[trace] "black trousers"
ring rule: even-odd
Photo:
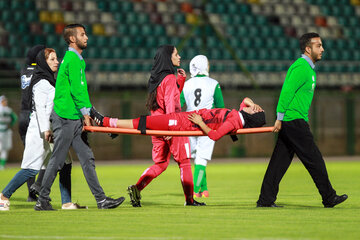
[[[329,180],[324,160],[318,148],[315,143],[308,124],[304,119],[298,119],[291,121],[282,121],[282,128],[279,133],[277,141],[266,172],[264,177],[258,202],[259,204],[266,205],[274,203],[279,190],[279,183],[290,165],[295,153],[299,158],[311,176],[321,196],[324,204],[332,201],[336,194],[335,190],[333,189]]]

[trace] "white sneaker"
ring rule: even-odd
[[[0,195],[0,211],[9,211],[10,209],[10,201],[8,200],[2,200],[1,198],[3,195],[1,192]]]
[[[77,203],[75,203],[69,202],[71,203],[66,203],[62,205],[62,209],[64,210],[68,210],[83,209],[88,209],[88,207],[86,206],[81,206]]]

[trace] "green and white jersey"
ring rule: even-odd
[[[181,106],[183,106],[185,102],[187,107],[186,111],[192,111],[200,109],[224,108],[224,103],[222,94],[221,89],[219,84],[216,80],[204,75],[198,75],[186,81],[182,92],[180,96]]]
[[[0,132],[4,132],[14,125],[17,120],[17,117],[10,107],[0,105]]]

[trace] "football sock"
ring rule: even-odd
[[[205,169],[206,167],[202,165],[195,165],[194,176],[194,192],[198,193],[199,192],[204,190],[202,189],[201,188],[201,187],[205,172]]]
[[[207,191],[208,190],[207,185],[206,169],[206,166],[202,166],[204,167],[204,174],[202,179],[200,188],[202,192],[205,191]]]
[[[194,188],[193,179],[191,168],[191,166],[190,159],[186,159],[188,160],[181,163],[179,163],[179,164],[181,179],[182,184],[184,193],[186,200],[186,202],[192,203],[193,201]]]
[[[103,126],[106,127],[110,127],[109,120],[110,122],[110,118],[108,117],[104,117],[103,120]]]
[[[0,166],[4,167],[6,163],[6,159],[0,159]]]

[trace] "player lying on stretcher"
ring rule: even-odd
[[[132,119],[122,119],[107,117],[105,117],[101,114],[93,107],[91,108],[90,113],[91,118],[95,121],[97,125],[105,127],[138,129],[145,135],[146,129],[159,130],[182,131],[196,131],[201,130],[213,140],[216,141],[228,133],[235,134],[238,129],[260,127],[266,123],[264,110],[258,105],[254,103],[251,99],[246,97],[242,102],[239,110],[233,109],[201,109],[196,111],[172,113],[168,114],[153,116],[141,116],[140,118]]]

